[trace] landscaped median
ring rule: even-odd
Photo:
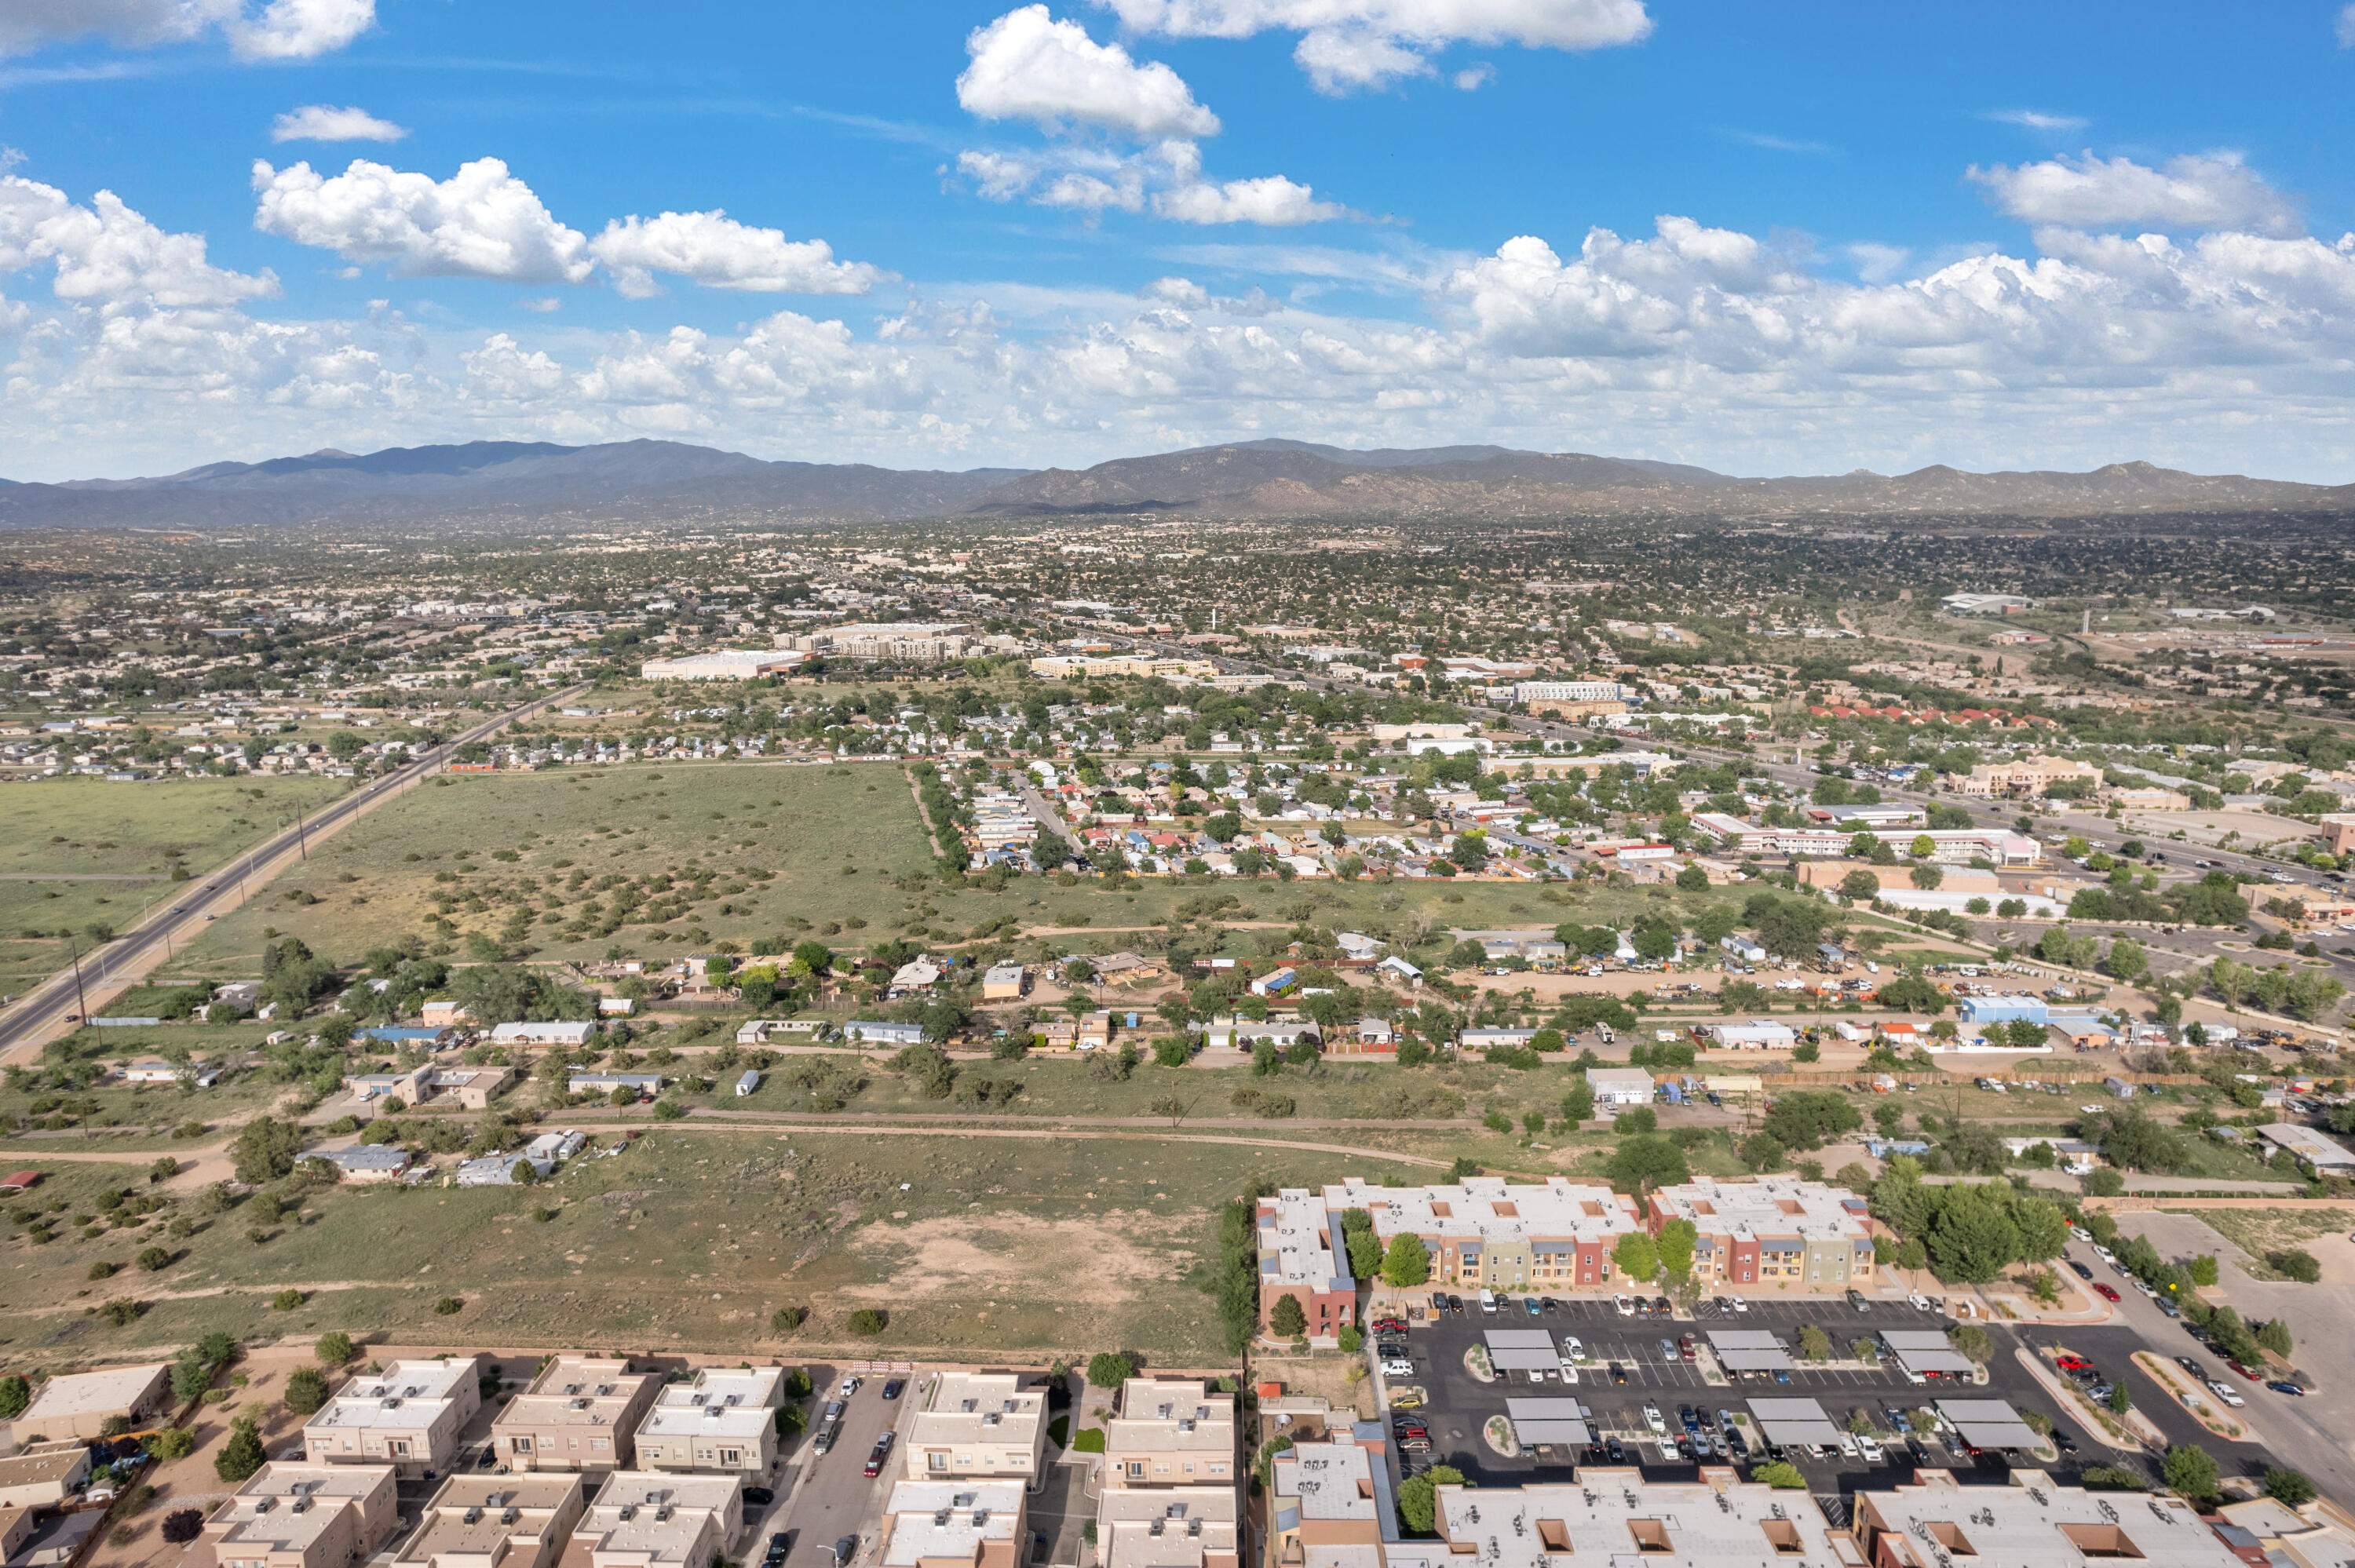
[[[2021,1347],[2014,1354],[2062,1410],[2072,1415],[2097,1441],[2115,1449],[2161,1451],[2167,1446],[2164,1436],[2147,1418],[2130,1409],[2121,1416],[2083,1397],[2073,1383],[2058,1374],[2039,1354]]]
[[[2235,1441],[2254,1441],[2245,1424],[2232,1415],[2223,1402],[2183,1370],[2154,1351],[2135,1351],[2131,1358],[2135,1365],[2168,1391],[2174,1400],[2212,1434]]]

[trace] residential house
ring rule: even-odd
[[[0,1460],[0,1510],[28,1510],[55,1507],[79,1489],[91,1470],[90,1447],[77,1439],[36,1445],[16,1457]]]
[[[634,1436],[655,1401],[662,1382],[658,1374],[633,1372],[627,1361],[560,1354],[542,1367],[527,1391],[510,1400],[499,1412],[492,1426],[492,1442],[502,1461],[515,1471],[612,1471],[629,1467],[634,1461]]]
[[[889,1021],[858,1019],[846,1022],[841,1026],[844,1040],[856,1044],[899,1047],[922,1044],[924,1027],[922,1022],[903,1022]]]
[[[1211,1391],[1199,1380],[1156,1381],[1133,1377],[1123,1385],[1118,1414],[1107,1420],[1103,1486],[1097,1508],[1098,1558],[1103,1568],[1237,1568],[1241,1492],[1233,1395]]]
[[[1398,1032],[1389,1021],[1369,1015],[1359,1019],[1353,1030],[1341,1033],[1327,1043],[1325,1047],[1327,1054],[1352,1054],[1394,1056],[1398,1046]]]
[[[1284,1050],[1304,1040],[1322,1045],[1322,1029],[1311,1020],[1272,1018],[1262,1022],[1233,1015],[1213,1019],[1205,1028],[1206,1044],[1213,1048],[1247,1049],[1260,1040],[1269,1041]]]
[[[573,1021],[517,1022],[499,1024],[492,1031],[491,1041],[494,1045],[579,1048],[585,1046],[597,1032],[600,1024],[594,1020]]]
[[[873,1561],[886,1568],[1021,1568],[1028,1557],[1026,1485],[1020,1479],[904,1479],[894,1482],[882,1510]]]
[[[434,998],[423,1001],[421,1010],[421,1022],[429,1027],[441,1028],[453,1027],[471,1021],[471,1012],[466,1005],[452,998]]]
[[[448,1477],[421,1509],[418,1525],[393,1560],[393,1568],[553,1568],[587,1508],[582,1480],[572,1475],[502,1475],[462,1474]]]
[[[207,1568],[201,1559],[208,1555],[212,1568],[351,1568],[371,1557],[398,1524],[396,1475],[390,1465],[327,1466],[272,1460],[239,1486],[205,1523],[192,1554],[192,1568]]]
[[[1018,962],[1008,962],[993,966],[985,972],[983,979],[983,998],[986,1001],[1018,1000],[1024,993],[1027,973],[1024,966]]]
[[[2254,1135],[2271,1148],[2289,1152],[2300,1164],[2316,1174],[2355,1174],[2355,1155],[2343,1145],[2304,1125],[2278,1123],[2254,1128]]]
[[[1712,1048],[1730,1050],[1787,1050],[1795,1048],[1797,1043],[1796,1033],[1788,1025],[1771,1019],[1753,1019],[1743,1022],[1732,1022],[1701,1026]]]
[[[481,1405],[479,1356],[394,1360],[378,1374],[351,1377],[304,1426],[304,1457],[314,1466],[355,1464],[391,1465],[404,1477],[447,1471],[456,1450],[459,1435]]]
[[[409,1173],[416,1161],[408,1150],[395,1144],[362,1144],[337,1150],[313,1151],[304,1158],[321,1160],[336,1168],[340,1180],[357,1184],[398,1181]]]
[[[770,1470],[780,1452],[774,1415],[784,1402],[785,1368],[772,1366],[734,1369],[699,1368],[689,1380],[663,1386],[635,1434],[636,1464],[645,1470],[693,1470],[759,1475]]]
[[[121,1416],[134,1430],[147,1425],[171,1409],[169,1363],[149,1363],[57,1376],[38,1384],[29,1407],[11,1424],[11,1432],[26,1442],[37,1436],[51,1439],[94,1438],[102,1435],[110,1420]]]
[[[743,1528],[742,1481],[735,1476],[695,1476],[629,1470],[609,1476],[578,1521],[559,1562],[559,1568],[712,1568]]]
[[[569,1093],[609,1096],[615,1088],[625,1088],[643,1098],[652,1098],[660,1094],[664,1080],[660,1073],[598,1072],[573,1072],[568,1078]]]
[[[935,1377],[924,1407],[907,1421],[903,1433],[906,1474],[909,1478],[1036,1478],[1042,1474],[1047,1422],[1044,1390],[1020,1372],[949,1372]]]
[[[1268,1548],[1269,1568],[1378,1568],[1382,1561],[1380,1543],[1391,1522],[1387,1486],[1377,1487],[1375,1470],[1384,1463],[1377,1448],[1358,1443],[1354,1431],[1341,1426],[1322,1441],[1302,1442],[1275,1457],[1271,1472]]]

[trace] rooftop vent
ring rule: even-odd
[[[578,1395],[581,1393],[584,1384],[573,1383],[566,1386],[564,1392],[569,1396]]]
[[[610,1396],[614,1393],[616,1385],[609,1383],[602,1383],[595,1386],[595,1394],[599,1397],[605,1397]]]
[[[977,1407],[977,1399],[967,1398],[962,1401],[960,1407],[961,1413],[974,1413]]]
[[[1202,1532],[1203,1521],[1197,1519],[1188,1520],[1188,1537],[1199,1537]]]
[[[657,1509],[655,1516],[656,1522],[666,1522],[671,1519],[674,1510],[670,1505],[666,1503]]]
[[[933,1517],[933,1522],[936,1527],[944,1527],[948,1524],[951,1518],[952,1510],[945,1508],[935,1510]]]
[[[1164,1533],[1164,1522],[1163,1519],[1156,1518],[1149,1522],[1149,1536],[1159,1537]]]
[[[986,1526],[989,1518],[989,1510],[986,1509],[979,1509],[975,1510],[972,1516],[972,1524],[977,1528]]]
[[[462,1516],[464,1523],[470,1525],[479,1522],[483,1515],[484,1510],[479,1506],[467,1508]]]
[[[986,1425],[995,1426],[1002,1424],[1002,1415],[998,1413],[992,1412],[984,1414],[984,1422]]]
[[[622,1521],[626,1522],[634,1519],[637,1511],[637,1505],[632,1504],[623,1504],[618,1511],[618,1519]]]
[[[570,1408],[576,1410],[585,1410],[589,1408],[591,1403],[590,1399],[586,1397],[573,1398],[570,1403]]]
[[[502,1510],[501,1521],[503,1525],[514,1525],[519,1520],[520,1511],[518,1508],[508,1506]]]
[[[253,1510],[256,1514],[266,1513],[274,1508],[276,1500],[274,1497],[263,1496],[253,1499]]]

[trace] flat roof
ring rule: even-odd
[[[2044,1440],[2006,1403],[1998,1400],[1941,1400],[1933,1406],[1941,1418],[1952,1425],[1967,1442],[1982,1447],[2009,1448],[2034,1447]]]
[[[1762,1330],[1710,1330],[1705,1335],[1721,1366],[1732,1371],[1764,1371],[1787,1370],[1794,1364],[1788,1352],[1772,1332]]]
[[[926,1560],[953,1558],[972,1562],[986,1542],[1014,1541],[1023,1517],[1025,1482],[1012,1480],[902,1481],[894,1486],[884,1510],[889,1532],[881,1562],[890,1568],[909,1568]]]
[[[1507,1412],[1518,1438],[1525,1445],[1551,1444],[1582,1446],[1593,1441],[1590,1409],[1572,1398],[1518,1398],[1507,1401]]]
[[[51,1450],[22,1455],[0,1461],[0,1488],[10,1488],[48,1481],[65,1482],[89,1467],[89,1449],[76,1442],[70,1446],[61,1445]]]
[[[1751,1413],[1768,1439],[1777,1443],[1838,1446],[1841,1438],[1840,1431],[1825,1414],[1818,1401],[1803,1398],[1777,1398],[1749,1401]]]
[[[163,1378],[168,1377],[169,1369],[166,1363],[153,1363],[57,1376],[41,1384],[27,1410],[14,1423],[18,1430],[37,1431],[40,1421],[55,1418],[126,1413]]]

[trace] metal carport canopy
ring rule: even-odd
[[[1710,1330],[1706,1336],[1716,1358],[1727,1370],[1786,1370],[1793,1364],[1788,1354],[1772,1332],[1760,1330]]]
[[[1955,1400],[1936,1402],[1934,1407],[1940,1418],[1954,1426],[1966,1442],[1984,1448],[2033,1448],[2044,1441],[2007,1403],[1998,1400]]]
[[[1916,1372],[1958,1377],[1968,1375],[1977,1370],[1977,1363],[1955,1351],[1945,1333],[1936,1330],[1894,1330],[1882,1332],[1881,1339],[1902,1366]]]
[[[1558,1371],[1562,1360],[1549,1330],[1486,1330],[1484,1337],[1493,1367],[1498,1370]]]
[[[1842,1435],[1826,1414],[1817,1401],[1801,1398],[1754,1399],[1749,1402],[1751,1413],[1765,1436],[1775,1443],[1838,1446]]]
[[[1593,1441],[1587,1419],[1591,1412],[1575,1399],[1519,1398],[1507,1400],[1508,1413],[1518,1439],[1525,1445],[1550,1444],[1582,1446]]]

